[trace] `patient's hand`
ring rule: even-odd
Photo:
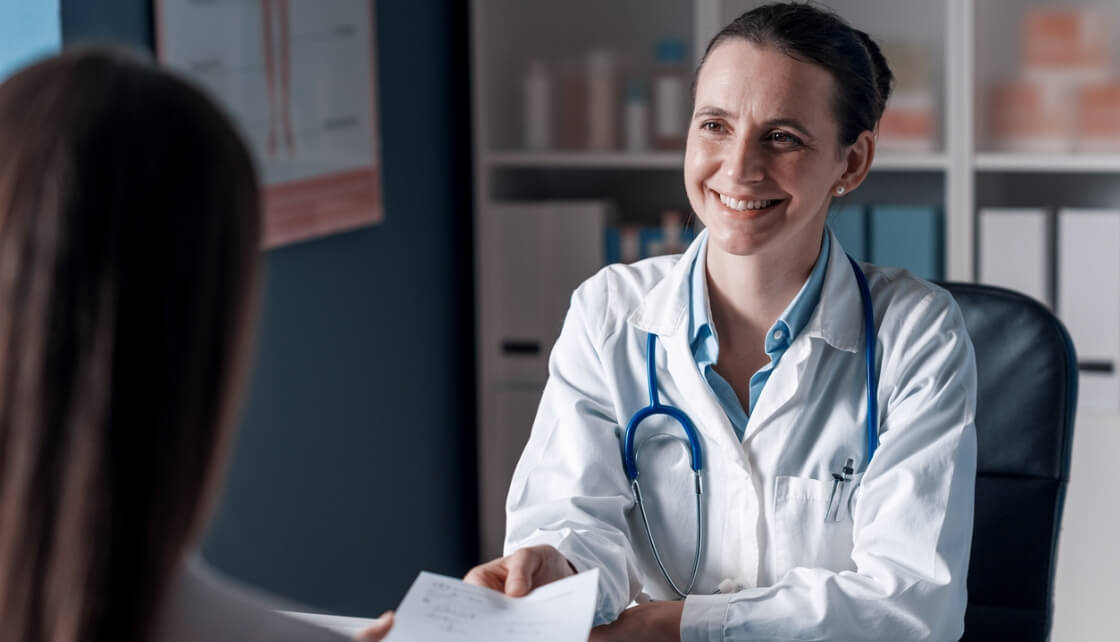
[[[684,601],[658,601],[639,605],[626,610],[612,623],[594,628],[591,632],[589,642],[617,642],[635,640],[646,642],[680,642],[680,624]]]
[[[521,597],[538,587],[575,574],[576,570],[556,548],[548,545],[521,548],[510,555],[477,566],[470,570],[464,578],[464,582],[500,591],[511,597]]]
[[[374,621],[372,625],[360,633],[356,639],[363,642],[376,642],[382,640],[389,632],[393,623],[393,611],[387,611]]]

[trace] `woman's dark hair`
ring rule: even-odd
[[[31,66],[0,85],[0,621],[5,639],[41,642],[150,640],[165,592],[201,523],[233,418],[256,288],[259,254],[259,195],[252,160],[226,117],[195,88],[148,63],[117,51],[87,49],[73,51]]]
[[[839,126],[841,145],[852,145],[863,131],[874,131],[892,89],[893,76],[877,44],[864,32],[852,27],[842,18],[831,11],[808,4],[789,2],[763,5],[741,15],[725,27],[710,41],[700,65],[701,69],[711,50],[726,40],[740,38],[760,46],[767,46],[798,60],[818,65],[832,74],[836,90],[833,100],[833,110]]]

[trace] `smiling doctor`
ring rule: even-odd
[[[683,255],[608,267],[578,287],[550,361],[550,377],[527,445],[514,475],[508,499],[507,556],[473,568],[466,580],[519,596],[540,585],[593,567],[602,570],[593,640],[948,640],[962,635],[971,537],[976,450],[974,354],[961,315],[949,293],[904,271],[851,262],[825,224],[831,200],[860,186],[874,158],[875,131],[893,79],[876,43],[829,12],[803,4],[772,4],[744,13],[713,38],[698,71],[683,177],[691,206],[707,228]]]

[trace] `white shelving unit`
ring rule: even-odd
[[[637,170],[650,169],[683,170],[683,152],[651,152],[531,151],[496,151],[485,154],[480,161],[490,170],[541,169],[604,169]],[[942,153],[895,153],[887,152],[877,156],[873,170],[879,172],[900,171],[947,171],[950,157]]]
[[[642,59],[660,38],[673,37],[687,41],[695,65],[712,35],[736,15],[760,3],[755,0],[614,0],[605,3],[597,0],[473,0],[472,77],[474,104],[476,247],[478,284],[479,378],[482,557],[499,554],[504,524],[504,501],[513,464],[525,441],[546,372],[513,380],[503,379],[497,366],[495,295],[483,278],[493,255],[486,223],[494,204],[507,200],[611,198],[634,210],[653,210],[653,203],[680,208],[687,206],[681,176],[684,151],[598,152],[576,150],[526,151],[521,146],[521,81],[526,61],[534,56],[569,64],[591,48],[605,46],[622,53],[629,70],[649,71]],[[1018,19],[1031,7],[1115,4],[1113,0],[830,0],[829,6],[880,41],[920,43],[933,53],[934,92],[940,115],[935,150],[922,153],[881,152],[866,183],[849,198],[855,203],[892,202],[935,203],[944,209],[944,272],[948,280],[970,281],[976,278],[977,208],[997,206],[1038,206],[1120,207],[1120,154],[1014,154],[991,151],[985,138],[984,99],[988,83],[1013,72],[1019,37]],[[1092,528],[1089,496],[1103,490],[1120,491],[1120,483],[1101,459],[1082,451],[1114,451],[1120,417],[1094,417],[1079,425],[1057,580],[1058,594],[1053,640],[1099,640],[1120,629],[1120,609],[1088,608],[1084,595],[1120,595],[1120,574],[1085,578],[1093,557],[1120,569],[1120,550],[1102,548],[1098,538],[1080,530]],[[1114,67],[1120,74],[1120,45]],[[517,400],[504,407],[498,398]],[[1120,35],[1120,21],[1112,27]]]
[[[556,151],[537,152],[527,151],[501,151],[487,154],[481,162],[492,170],[533,169],[609,169],[632,170],[655,169],[678,170],[682,168],[683,152],[612,152]]]
[[[977,171],[986,172],[1018,172],[1034,174],[1058,174],[1081,173],[1120,174],[1120,154],[1100,154],[1086,155],[1066,154],[1052,155],[1001,153],[990,152],[975,154],[974,166]]]

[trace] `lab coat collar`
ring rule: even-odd
[[[819,301],[803,332],[806,337],[819,337],[837,349],[856,353],[861,347],[863,324],[861,295],[847,256],[836,235],[826,228],[827,233],[831,235],[831,246],[826,274]],[[690,269],[703,247],[709,231],[703,230],[678,259],[665,277],[650,290],[629,319],[630,323],[640,330],[666,338],[686,329],[690,287]]]
[[[804,331],[808,337],[820,337],[836,349],[857,353],[861,348],[864,318],[860,290],[846,253],[842,247],[836,235],[826,228],[827,233],[831,234],[831,250],[826,274],[819,301]]]
[[[680,331],[686,331],[690,289],[689,279],[691,268],[707,237],[707,229],[701,231],[672,267],[665,277],[646,294],[638,308],[629,316],[629,322],[640,330],[662,337],[669,337]]]

